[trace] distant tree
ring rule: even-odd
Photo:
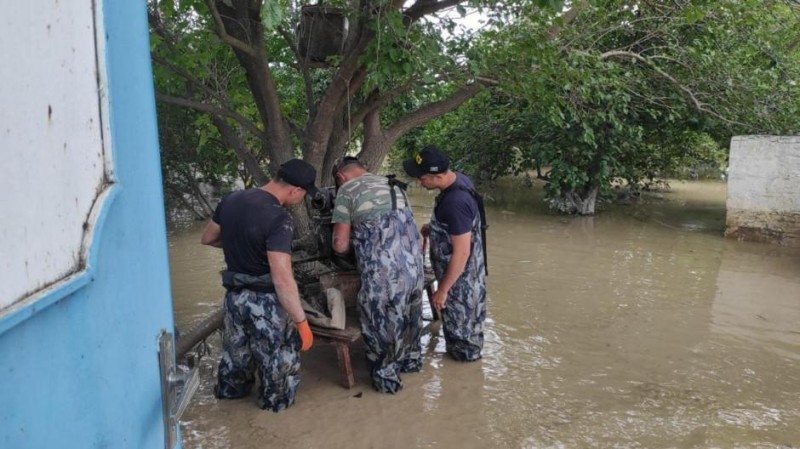
[[[609,188],[613,179],[626,179],[632,186],[691,161],[717,159],[719,154],[709,154],[710,142],[726,148],[730,136],[742,133],[797,133],[800,120],[800,70],[798,9],[789,2],[767,1],[689,1],[677,2],[606,0],[592,4],[582,3],[554,21],[571,21],[572,25],[553,35],[553,18],[543,17],[536,9],[519,9],[507,25],[484,34],[471,55],[482,71],[499,82],[492,95],[474,99],[455,116],[430,124],[425,132],[451,148],[465,164],[477,170],[477,175],[491,177],[523,167],[549,165],[547,195],[554,208],[568,213],[593,214],[598,193]]]
[[[169,105],[159,105],[158,112],[159,138],[164,191],[166,202],[167,214],[176,211],[185,211],[191,214],[193,218],[200,220],[208,218],[213,211],[213,198],[235,179],[241,178],[246,181],[249,175],[240,172],[238,162],[207,124],[209,118],[192,110]]]

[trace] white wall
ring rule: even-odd
[[[779,136],[737,136],[731,140],[727,208],[727,226],[726,235],[747,240],[775,242],[793,246],[800,246],[800,136],[783,137]]]
[[[0,30],[0,148],[0,192],[3,198],[0,216],[0,246],[3,256],[0,260],[0,312],[46,286],[51,285],[82,268],[84,254],[82,243],[94,224],[88,223],[93,203],[103,189],[106,163],[100,107],[102,91],[99,84],[97,62],[104,55],[95,42],[95,12],[92,0],[51,1],[45,8],[41,2],[8,2],[4,4]]]

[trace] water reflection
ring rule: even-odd
[[[634,205],[609,207],[595,218],[565,218],[549,213],[537,198],[542,192],[503,184],[491,192],[489,248],[489,303],[484,360],[474,364],[461,364],[447,358],[437,327],[423,338],[426,360],[422,373],[404,375],[405,390],[393,397],[372,392],[361,348],[352,350],[357,386],[352,391],[339,388],[335,351],[321,344],[303,357],[303,380],[295,407],[279,415],[260,411],[251,400],[217,402],[210,394],[219,349],[203,361],[203,384],[186,415],[183,434],[185,448],[337,447],[348,448],[488,448],[600,448],[791,447],[800,441],[800,254],[795,250],[723,240],[725,188],[723,184],[674,184],[675,191]],[[173,234],[170,240],[177,323],[187,323],[219,304],[222,293],[216,274],[223,262],[220,251],[199,246],[200,226]],[[427,221],[433,196],[416,190],[413,195],[418,221]]]

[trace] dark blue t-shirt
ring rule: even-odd
[[[434,211],[435,218],[444,225],[449,235],[461,235],[471,231],[473,226],[473,222],[478,213],[478,206],[476,201],[472,195],[467,191],[458,188],[459,185],[470,189],[474,189],[474,184],[467,176],[459,172],[456,172],[456,181],[450,186],[439,194]]]
[[[255,188],[235,192],[228,195],[219,203],[212,218],[214,222],[220,225],[224,256],[229,271],[259,276],[270,272],[266,251],[290,253],[294,227],[291,215],[284,209],[273,195],[259,188]]]

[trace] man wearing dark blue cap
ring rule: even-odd
[[[233,399],[247,396],[255,382],[255,370],[260,376],[259,406],[277,412],[293,405],[300,380],[300,366],[298,350],[305,351],[311,347],[313,338],[300,301],[297,285],[293,277],[291,261],[291,248],[294,226],[291,216],[285,208],[302,202],[306,194],[315,195],[317,191],[315,185],[316,171],[310,164],[298,159],[292,159],[281,166],[276,178],[262,187],[233,192],[225,197],[218,205],[201,238],[203,244],[223,248],[227,269],[223,274],[223,284],[226,289],[222,357],[219,367],[215,395],[221,399]]]
[[[431,263],[439,286],[430,299],[433,306],[441,315],[447,350],[452,357],[460,361],[474,361],[480,359],[484,340],[483,329],[486,313],[485,255],[483,246],[482,221],[477,195],[473,183],[466,175],[449,170],[449,158],[434,146],[428,146],[413,158],[403,162],[406,173],[428,190],[439,189],[430,223],[422,227],[422,234],[430,238]]]

